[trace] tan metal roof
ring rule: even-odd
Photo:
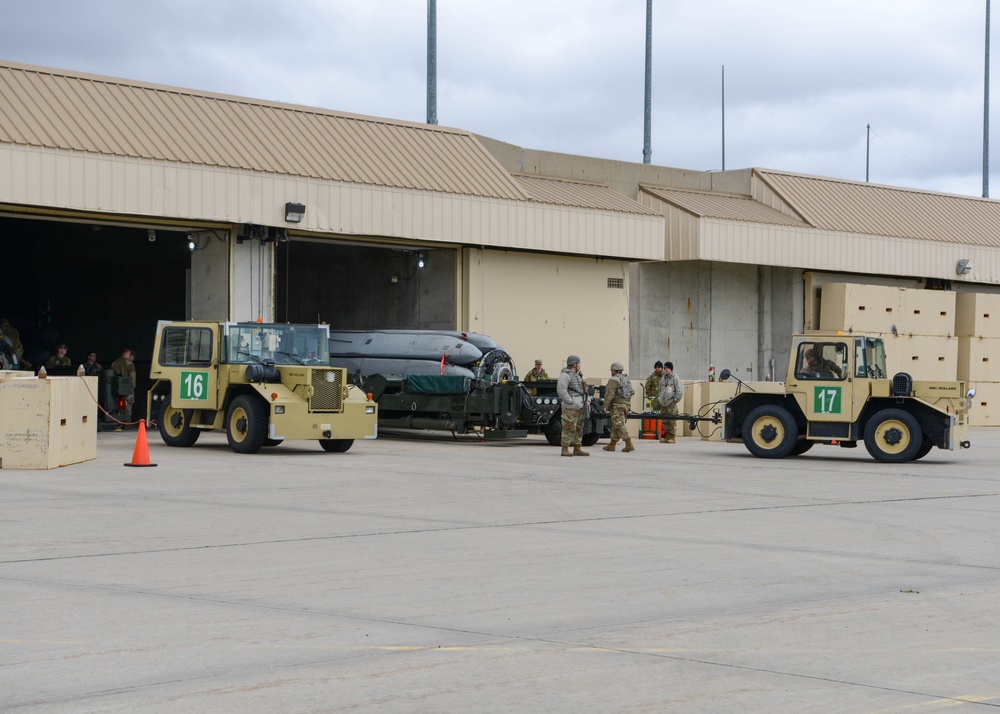
[[[716,218],[769,224],[808,227],[804,222],[761,203],[746,195],[657,187],[640,184],[640,190],[700,218]]]
[[[760,169],[754,169],[754,195],[759,198],[770,191],[808,223],[818,228],[841,232],[907,238],[1000,248],[1000,201],[953,195]]]
[[[508,199],[527,199],[523,190],[471,133],[455,129],[397,121],[196,91],[0,61],[0,142],[101,154],[242,169],[347,182]]]
[[[624,196],[605,185],[581,181],[538,176],[538,175],[513,173],[515,179],[530,198],[537,202],[651,215],[659,215],[654,211]]]

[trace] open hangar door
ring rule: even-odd
[[[276,245],[276,318],[282,322],[329,323],[333,329],[433,329],[454,330],[457,326],[457,269],[458,251],[452,248],[438,248],[294,238]]]
[[[145,414],[145,402],[156,324],[159,319],[184,319],[187,310],[188,276],[192,258],[186,229],[166,230],[157,227],[151,235],[147,228],[81,222],[0,216],[0,234],[2,238],[3,289],[0,293],[0,311],[20,333],[26,357],[36,370],[45,363],[57,343],[65,343],[74,365],[83,362],[90,351],[96,351],[100,363],[107,369],[125,346],[135,349],[137,380],[133,419]]]

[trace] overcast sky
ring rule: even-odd
[[[721,73],[725,65],[725,168],[762,167],[864,181],[866,166],[866,125],[871,124],[870,181],[975,196],[982,195],[985,0],[653,0],[653,73],[652,160],[655,164],[701,170],[722,169]],[[0,36],[0,59],[418,122],[426,121],[426,0],[4,0]],[[645,23],[645,0],[438,0],[438,122],[525,147],[636,162],[642,162]],[[991,193],[1000,197],[1000,155],[990,181]]]

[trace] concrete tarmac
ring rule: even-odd
[[[328,454],[312,442],[288,442],[250,457],[233,454],[221,434],[207,434],[189,449],[167,448],[152,431],[147,439],[154,468],[129,468],[136,432],[100,434],[97,460],[48,471],[0,470],[0,603],[0,712],[241,712],[928,712],[983,711],[1000,705],[1000,431],[973,429],[971,451],[933,451],[919,463],[878,464],[861,448],[818,447],[799,458],[756,460],[742,446],[681,438],[675,446],[640,440],[630,455],[590,447],[591,457],[563,458],[539,436],[500,444],[438,435],[393,436],[356,444],[347,454]]]

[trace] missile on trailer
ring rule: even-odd
[[[440,360],[457,365],[470,365],[483,357],[483,351],[471,342],[462,338],[458,332],[441,332],[426,330],[386,330],[358,331],[339,330],[330,332],[330,357],[381,358],[400,360]]]

